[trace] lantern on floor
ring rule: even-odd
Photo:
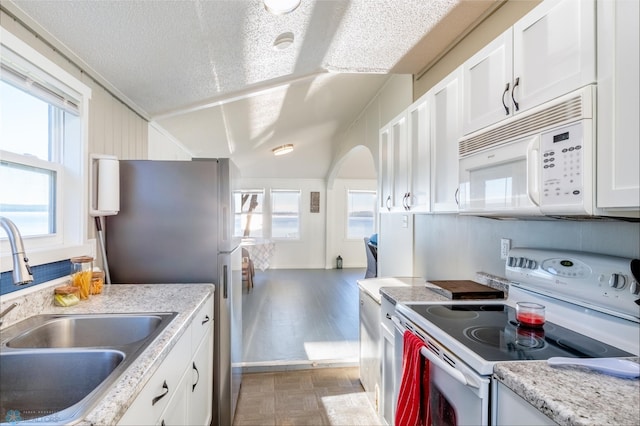
[[[341,256],[339,254],[336,260],[336,263],[337,269],[342,269],[343,265],[343,260]]]

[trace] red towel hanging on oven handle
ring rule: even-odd
[[[395,420],[395,426],[431,426],[430,403],[430,390],[429,361],[421,355],[420,351],[425,345],[423,341],[409,331],[405,331],[403,338],[403,359],[402,376],[397,405]]]

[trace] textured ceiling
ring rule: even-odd
[[[228,155],[246,156],[309,134],[317,135],[326,142],[345,130],[384,82],[386,73],[417,73],[431,58],[416,59],[417,52],[427,52],[434,57],[496,0],[302,0],[300,7],[290,14],[277,16],[266,11],[261,0],[184,0],[180,1],[116,0],[17,0],[10,3],[45,30],[54,40],[74,54],[90,72],[128,100],[140,114],[162,125],[196,156],[220,156],[228,149]],[[471,15],[457,18],[459,28],[451,27],[450,35],[426,42],[428,34],[447,16],[453,16],[461,10],[471,10]],[[287,49],[278,51],[272,47],[276,37],[286,31],[294,34],[294,44]],[[330,157],[324,152],[319,158]]]

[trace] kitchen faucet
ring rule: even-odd
[[[8,218],[0,216],[0,224],[5,230],[8,236],[10,245],[12,250],[13,262],[13,273],[12,273],[14,285],[21,285],[33,282],[33,275],[30,267],[28,263],[28,259],[25,253],[21,235],[15,224]]]

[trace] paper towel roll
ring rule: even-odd
[[[117,213],[120,208],[120,200],[119,191],[120,187],[119,178],[119,162],[117,159],[103,158],[98,159],[97,188],[97,210],[104,215],[112,215]]]

